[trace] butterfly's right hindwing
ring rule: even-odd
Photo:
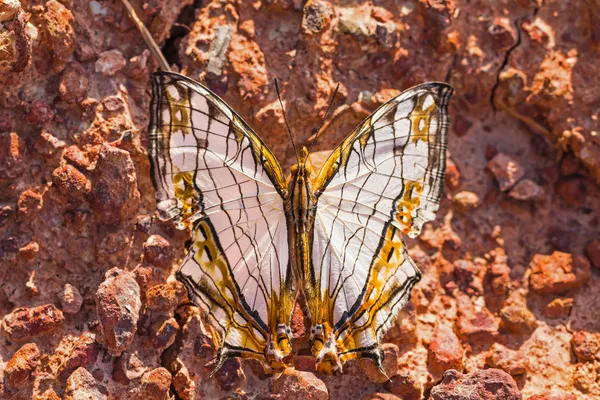
[[[149,154],[159,213],[163,217],[173,220],[179,228],[191,227],[193,231],[188,253],[176,276],[184,283],[193,301],[207,312],[222,335],[218,366],[228,357],[240,356],[261,359],[267,369],[284,367],[281,359],[291,351],[290,337],[281,337],[289,326],[295,294],[290,271],[287,226],[284,208],[285,182],[277,160],[245,122],[220,99],[206,88],[190,79],[176,73],[158,73],[153,76],[153,93],[149,134]]]

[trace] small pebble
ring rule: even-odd
[[[543,199],[545,195],[544,189],[534,182],[528,179],[522,179],[509,191],[509,196],[517,200],[526,201],[538,201]]]
[[[516,334],[530,334],[537,328],[538,324],[536,317],[531,311],[524,306],[515,304],[507,306],[501,309],[499,313],[502,320],[502,326],[509,331]]]
[[[12,179],[18,177],[23,173],[25,165],[25,156],[24,158],[25,145],[16,132],[7,132],[5,133],[0,133],[0,179]]]
[[[89,83],[88,73],[82,65],[76,62],[72,62],[67,65],[61,76],[61,79],[59,85],[59,94],[62,100],[66,101],[68,103],[72,103],[79,102],[86,98],[88,93]]]
[[[60,300],[62,307],[62,311],[68,314],[75,314],[79,312],[83,302],[83,298],[77,288],[68,283],[64,287],[62,292],[60,296]]]
[[[160,235],[151,235],[143,245],[145,259],[154,266],[163,269],[169,269],[173,263],[172,250],[170,243]]]
[[[122,54],[119,50],[114,49],[112,50],[106,51],[100,54],[98,59],[95,64],[95,68],[96,72],[101,73],[106,76],[112,76],[122,69],[126,66],[126,61]]]
[[[317,34],[324,31],[329,27],[333,13],[332,5],[326,1],[314,0],[306,2],[303,10],[302,29],[304,34],[311,35]]]
[[[457,211],[464,212],[474,209],[478,207],[480,203],[479,197],[475,193],[467,191],[462,191],[458,193],[453,197],[453,204]]]
[[[178,305],[185,301],[187,291],[181,282],[177,281],[172,281],[165,284],[158,285],[151,288],[146,292],[146,304],[149,309],[155,311],[169,312],[174,310]]]
[[[445,324],[439,323],[435,329],[429,347],[428,365],[430,370],[434,376],[441,376],[444,371],[450,369],[457,369],[461,370],[463,366],[464,349],[459,339],[451,328]]]
[[[133,217],[139,206],[140,200],[140,195],[137,185],[137,177],[133,162],[128,152],[104,143],[100,150],[95,168],[92,172],[91,181],[91,188],[88,197],[94,211],[95,216],[99,223],[110,225],[116,225],[123,220]]]
[[[497,180],[501,191],[506,191],[513,187],[524,175],[524,169],[518,162],[509,156],[503,153],[499,153],[493,157],[488,164],[488,167]]]
[[[540,293],[562,294],[570,290],[577,289],[584,285],[590,279],[591,271],[591,267],[587,258],[581,255],[566,253],[556,251],[550,255],[546,255],[536,254],[530,264],[531,273],[529,279],[530,286],[533,291]]]
[[[597,269],[600,270],[600,240],[596,239],[590,242],[586,247],[586,248],[585,252],[592,265]]]
[[[14,309],[11,313],[5,315],[2,321],[2,330],[6,338],[11,341],[18,342],[42,335],[52,334],[61,327],[64,321],[64,314],[52,304],[47,304],[41,306],[29,308],[22,307]]]
[[[142,376],[140,390],[140,399],[151,400],[168,400],[172,398],[169,394],[172,377],[170,372],[166,368],[160,367],[146,373]]]
[[[82,367],[81,367],[71,374],[67,380],[64,396],[64,400],[104,400],[108,399],[108,390],[94,378],[92,374]]]
[[[568,316],[574,304],[574,298],[556,298],[546,305],[544,310],[544,314],[548,317],[553,319],[562,318]]]
[[[113,268],[105,274],[105,280],[98,288],[96,295],[96,307],[100,322],[102,334],[102,340],[110,353],[115,356],[119,355],[130,346],[133,341],[137,328],[137,324],[141,307],[140,288],[132,273],[126,272],[117,268]]]

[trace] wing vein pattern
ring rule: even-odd
[[[172,220],[179,229],[192,228],[188,253],[177,273],[178,279],[184,283],[192,300],[203,308],[219,329],[222,341],[217,363],[222,363],[227,357],[246,356],[266,361],[269,343],[276,334],[278,325],[289,325],[295,294],[290,268],[286,214],[284,209],[285,181],[280,167],[274,156],[247,124],[216,95],[200,84],[179,74],[165,72],[153,75],[153,93],[149,134],[149,153],[152,177],[155,185],[158,211],[162,218]]]
[[[420,278],[420,272],[409,256],[402,235],[417,237],[424,223],[434,219],[442,192],[447,142],[448,116],[447,107],[452,88],[443,83],[428,83],[409,89],[383,105],[354,130],[331,155],[313,182],[316,203],[312,259],[315,281],[303,283],[309,286],[307,302],[313,326],[322,326],[334,341],[337,355],[342,363],[352,357],[368,357],[381,361],[380,342],[383,334],[393,323],[401,308],[408,301],[411,289]],[[335,350],[325,345],[317,351],[318,362],[335,359]]]

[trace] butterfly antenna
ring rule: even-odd
[[[329,113],[334,100],[339,88],[340,83],[338,83],[332,95],[329,103],[325,113],[322,119],[319,127],[316,132],[315,136],[310,144],[308,148],[308,152],[310,155],[311,150],[317,139],[320,131],[322,128]]]
[[[274,82],[275,82],[275,86],[278,98],[282,111],[284,119],[288,132],[296,157],[297,161],[299,161],[299,157],[296,145],[294,140],[293,135],[288,123],[286,116],[285,109],[282,102],[278,85],[278,81],[275,77]]]
[[[139,18],[136,12],[128,0],[121,0],[129,15],[134,24],[137,28],[149,48],[155,59],[158,62],[160,69],[170,72],[171,70],[169,65],[162,52],[156,43],[154,39],[151,34],[143,23]]]

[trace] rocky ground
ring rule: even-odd
[[[187,306],[185,289],[172,278],[189,235],[155,218],[155,203],[146,154],[150,74],[157,66],[119,1],[0,0],[0,378],[0,399],[204,398],[255,399],[500,399],[563,400],[600,398],[600,84],[600,27],[597,23],[598,1],[503,0],[313,1],[292,0],[134,1],[134,5],[175,69],[204,83],[220,95],[256,129],[287,168],[293,159],[272,79],[280,79],[288,117],[299,143],[313,136],[336,83],[341,83],[330,121],[313,160],[317,165],[367,113],[403,89],[428,80],[447,81],[454,86],[445,195],[436,221],[427,225],[420,239],[410,241],[411,253],[424,273],[396,327],[386,335],[385,366],[389,381],[366,361],[348,363],[342,376],[315,375],[313,360],[299,347],[295,368],[275,377],[263,374],[259,365],[232,359],[214,377],[208,377],[215,352],[214,334],[195,307]],[[303,334],[302,315],[296,314],[295,335]]]

